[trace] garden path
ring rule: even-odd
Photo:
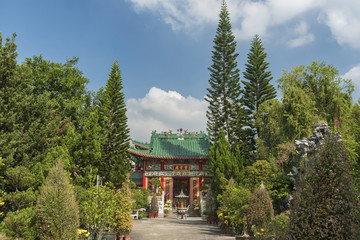
[[[134,220],[133,224],[133,228],[131,234],[131,240],[199,240],[218,240],[235,239],[235,237],[230,235],[226,235],[221,233],[219,227],[216,225],[209,225],[203,220],[199,217],[189,217],[186,219],[176,219],[176,217],[172,217],[168,218],[158,217],[160,218],[150,219]]]

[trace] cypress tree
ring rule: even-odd
[[[268,100],[274,99],[276,96],[276,91],[274,87],[270,82],[272,79],[272,75],[270,71],[267,71],[269,63],[264,60],[267,56],[267,53],[264,52],[264,48],[262,44],[261,40],[258,35],[255,35],[252,42],[250,51],[248,54],[248,58],[246,66],[246,72],[243,71],[244,77],[248,81],[241,81],[244,85],[244,98],[243,100],[244,104],[248,109],[250,115],[251,115],[258,110],[260,104]],[[253,128],[254,135],[258,133],[251,123],[250,127]]]
[[[124,93],[122,91],[122,80],[118,62],[116,59],[112,66],[106,86],[100,101],[100,109],[102,116],[102,125],[104,133],[104,155],[106,163],[105,168],[101,169],[103,176],[106,176],[108,180],[112,181],[113,183],[120,184],[124,182],[130,170],[129,154],[126,152],[129,147],[129,130],[127,122],[125,99]]]
[[[79,212],[78,205],[75,199],[75,194],[61,160],[58,160],[54,167],[51,168],[38,198],[36,206],[36,211],[38,231],[40,239],[76,239],[76,234],[79,223]]]
[[[207,124],[207,130],[213,142],[215,142],[219,137],[222,130],[226,133],[227,138],[233,147],[236,138],[234,129],[243,127],[237,123],[239,123],[239,110],[241,89],[240,82],[240,77],[236,59],[238,55],[235,51],[236,49],[236,42],[233,34],[229,15],[225,1],[223,1],[219,17],[220,17],[217,30],[216,35],[213,41],[215,45],[214,46],[212,61],[213,63],[209,69],[211,73],[210,74],[208,93],[205,98],[209,105],[206,115],[208,119]]]

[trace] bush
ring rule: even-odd
[[[149,203],[147,197],[148,199],[149,190],[145,188],[140,188],[142,189],[133,189],[131,190],[132,194],[131,197],[133,201],[133,209],[138,209],[143,208],[147,209],[149,207]]]
[[[242,234],[246,222],[245,218],[248,207],[248,201],[252,193],[247,189],[243,187],[236,185],[233,180],[230,180],[228,185],[222,195],[218,196],[219,207],[218,214],[219,219],[226,224],[233,227],[236,234]]]
[[[288,239],[355,239],[355,232],[358,222],[355,216],[355,206],[356,202],[348,155],[343,143],[335,136],[330,136],[324,143],[321,148],[316,151],[314,155],[309,157],[309,165],[305,170],[304,174],[300,176],[300,181],[297,187],[291,207],[289,230]]]
[[[270,222],[274,215],[273,205],[272,204],[271,199],[268,192],[262,184],[258,189],[255,190],[249,201],[247,216],[248,229],[250,233],[253,225],[257,228],[263,228],[266,224]]]
[[[285,211],[278,215],[276,215],[268,225],[266,228],[269,236],[273,237],[278,240],[286,239],[289,227],[289,223],[290,211]]]
[[[59,160],[50,170],[46,179],[45,184],[41,190],[36,206],[36,213],[38,229],[38,232],[41,239],[56,239],[60,240],[75,239],[79,225],[79,214],[78,205],[75,199],[75,194],[63,165],[63,163]]]
[[[150,209],[151,213],[157,213],[158,211],[158,207],[159,209],[158,205],[158,201],[156,195],[154,194],[151,200],[151,205]]]

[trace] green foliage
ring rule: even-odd
[[[153,213],[157,213],[159,209],[158,202],[156,195],[154,194],[151,200],[150,208],[150,212]]]
[[[6,196],[6,200],[8,204],[7,208],[7,212],[4,220],[4,229],[8,236],[13,236],[14,238],[25,237],[32,239],[35,237],[34,230],[34,213],[33,204],[36,199],[36,195],[32,188],[28,188],[34,183],[34,178],[29,169],[23,166],[18,166],[14,168],[8,168],[5,173],[6,178],[6,182],[8,186],[11,191],[7,192]]]
[[[266,228],[267,231],[269,236],[275,237],[275,239],[285,239],[287,235],[289,227],[289,223],[290,211],[286,211],[284,212],[283,212],[278,215],[276,215],[268,225]]]
[[[255,190],[249,201],[247,216],[248,230],[250,230],[253,225],[257,228],[261,228],[271,221],[274,215],[274,212],[272,202],[270,196],[268,192],[263,185],[261,186]]]
[[[239,148],[236,147],[234,154],[230,150],[230,146],[229,142],[225,139],[225,133],[222,131],[221,135],[217,141],[210,147],[209,156],[209,161],[208,165],[211,170],[212,174],[212,180],[211,184],[212,192],[215,196],[221,194],[230,179],[233,178],[237,182],[241,182],[244,176],[244,159],[241,155]]]
[[[330,136],[318,151],[311,157],[309,166],[305,169],[305,173],[301,176],[299,186],[297,186],[291,209],[289,233],[288,239],[355,239],[355,229],[357,226],[357,221],[355,215],[355,204],[356,200],[347,152],[343,144],[337,136]]]
[[[104,233],[104,232],[110,230],[114,227],[115,223],[116,200],[115,195],[115,190],[108,186],[99,186],[98,188],[95,186],[89,189],[89,195],[87,199],[81,203],[82,223],[83,225],[88,226],[88,230],[91,234],[92,239],[96,235],[100,240]]]
[[[127,184],[123,184],[121,189],[120,190],[116,192],[116,206],[117,208],[115,212],[115,223],[114,230],[120,235],[129,235],[131,231],[132,227],[132,222],[133,220],[131,215],[132,211],[132,205],[131,192]]]
[[[267,101],[261,104],[258,109],[254,114],[255,120],[255,125],[258,130],[257,149],[257,159],[268,159],[277,155],[277,146],[282,143],[290,141],[288,137],[284,128],[284,112],[285,112],[283,103],[276,99],[272,99],[274,100]]]
[[[77,130],[73,127],[69,127],[66,135],[62,143],[69,153],[70,163],[70,171],[74,180],[74,184],[87,187],[93,186],[92,185],[91,179],[95,177],[98,172],[98,169],[104,169],[104,164],[101,158],[102,156],[101,135],[101,128],[99,125],[99,119],[97,109],[90,107],[87,110],[87,116],[80,122],[85,122],[81,129]]]
[[[37,228],[40,239],[76,239],[77,228],[79,227],[79,212],[78,205],[75,199],[75,195],[62,162],[58,160],[54,167],[51,168],[46,179],[45,184],[42,188],[36,204],[36,218],[38,229]]]
[[[129,129],[127,123],[125,99],[124,93],[122,91],[122,81],[120,69],[117,61],[115,61],[112,66],[105,89],[100,98],[100,112],[101,118],[100,123],[104,132],[104,139],[103,143],[104,151],[104,160],[105,165],[99,170],[101,175],[106,176],[106,179],[110,179],[113,183],[120,184],[125,182],[128,173],[130,173],[130,169],[129,154],[126,152],[129,147]]]
[[[3,221],[4,226],[4,230],[7,236],[11,237],[13,239],[35,239],[36,235],[35,231],[34,231],[36,215],[35,217],[35,211],[33,207],[26,207],[28,208],[23,208],[20,210],[16,212],[9,212],[6,216]]]
[[[13,209],[11,210],[19,211],[19,210],[28,206],[32,206],[32,202],[33,204],[36,200],[36,196],[35,193],[32,188],[29,188],[25,191],[19,191],[11,192],[7,194],[6,199],[11,205]]]
[[[253,112],[258,110],[260,104],[268,100],[274,99],[276,96],[276,90],[270,82],[272,79],[271,72],[267,71],[269,63],[266,62],[265,59],[267,55],[264,51],[264,48],[261,41],[259,35],[255,35],[252,41],[251,48],[248,57],[247,64],[245,64],[246,68],[246,72],[243,72],[244,76],[248,81],[241,81],[245,86],[244,98],[244,102],[252,114]]]
[[[254,112],[257,112],[261,103],[276,98],[276,90],[270,82],[272,79],[271,71],[267,71],[269,63],[266,62],[265,59],[267,55],[264,50],[261,40],[258,35],[255,35],[252,41],[250,52],[248,54],[248,59],[246,65],[246,72],[243,72],[246,81],[241,81],[244,85],[244,94],[243,101],[245,106],[247,107],[248,113],[251,117],[251,121],[248,121],[248,125],[252,132],[251,144],[254,149],[255,139],[255,135],[259,133],[259,129],[254,126]]]
[[[208,119],[207,124],[207,129],[212,141],[217,141],[221,134],[221,131],[224,131],[232,146],[238,136],[234,136],[235,132],[240,130],[243,126],[238,124],[243,122],[240,119],[244,117],[238,113],[242,107],[240,104],[240,94],[241,94],[239,69],[237,67],[236,59],[239,54],[235,53],[236,47],[235,37],[232,32],[229,14],[225,2],[223,1],[219,17],[220,17],[216,34],[214,41],[214,47],[212,59],[212,64],[210,68],[210,77],[209,81],[210,87],[207,89],[208,93],[205,99],[210,104],[206,113]]]
[[[246,174],[245,183],[246,187],[252,191],[254,191],[262,183],[271,190],[272,185],[271,176],[272,172],[272,168],[270,164],[270,163],[265,160],[257,160],[253,165],[246,167]]]
[[[144,208],[146,209],[149,208],[149,204],[148,200],[149,190],[145,188],[140,188],[142,189],[131,189],[132,193],[131,197],[134,202],[133,203],[133,209],[137,209]]]
[[[34,178],[29,169],[23,166],[18,166],[14,168],[8,168],[5,174],[7,179],[6,180],[9,186],[10,186],[15,190],[24,190],[31,186],[34,182]]]
[[[132,209],[131,192],[127,185],[128,184],[123,184],[122,188],[118,190],[113,189],[112,185],[106,184],[108,185],[96,187],[97,186],[91,187],[88,191],[88,197],[81,203],[82,223],[83,225],[87,226],[88,230],[91,234],[91,238],[97,237],[97,239],[101,240],[104,233],[106,231],[114,230],[122,234],[126,234],[131,231],[132,223],[131,215]]]
[[[62,118],[69,118],[77,124],[79,117],[79,110],[84,101],[84,96],[86,92],[85,85],[90,81],[81,75],[82,73],[76,66],[78,58],[67,59],[65,63],[56,63],[46,60],[44,60],[42,56],[30,58],[27,58],[21,66],[26,69],[26,78],[30,80],[33,87],[33,93],[36,95],[40,95],[46,92],[50,93],[50,99],[55,100],[62,116]]]
[[[234,183],[232,179],[226,187],[222,195],[218,195],[218,200],[219,204],[218,213],[219,219],[229,226],[233,227],[235,232],[239,235],[243,233],[244,228],[246,225],[246,213],[248,209],[248,201],[252,193],[247,189]]]
[[[288,72],[284,72],[283,76],[278,80],[279,86],[283,95],[283,100],[285,112],[285,127],[291,139],[301,138],[309,134],[314,123],[322,121],[326,121],[332,125],[333,124],[347,115],[351,104],[351,95],[354,90],[354,86],[347,80],[341,79],[337,69],[331,65],[327,65],[322,62],[318,62],[314,61],[310,66],[297,66]]]
[[[152,178],[149,182],[149,184],[153,186],[157,189],[157,188],[161,187],[162,184],[160,179],[158,178]]]

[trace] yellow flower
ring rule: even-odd
[[[261,228],[261,231],[264,232],[264,230],[265,229]]]

